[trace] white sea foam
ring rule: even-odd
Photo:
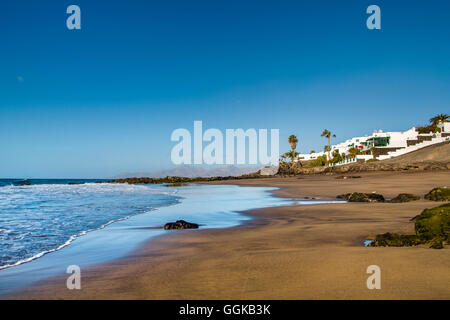
[[[104,228],[113,223],[127,219],[135,215],[151,211],[158,207],[178,203],[178,198],[174,197],[176,189],[167,190],[167,188],[157,186],[101,183],[87,183],[74,185],[60,184],[46,184],[26,186],[5,186],[0,188],[0,241],[3,246],[0,255],[0,270],[19,265],[39,258],[46,254],[59,250],[69,245],[78,238],[90,232]]]

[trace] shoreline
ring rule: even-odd
[[[144,243],[150,243],[153,239],[162,235],[173,235],[173,231],[164,230],[163,225],[168,222],[183,219],[200,223],[202,229],[209,229],[226,228],[241,224],[250,218],[240,213],[249,208],[276,206],[282,204],[284,200],[273,197],[269,192],[273,188],[254,188],[244,191],[240,191],[238,186],[209,186],[193,184],[178,189],[176,193],[178,200],[173,204],[157,207],[147,212],[130,216],[93,231],[84,233],[83,237],[79,237],[71,245],[42,256],[26,263],[0,270],[0,300],[21,291],[24,283],[31,286],[38,285],[59,276],[63,276],[67,266],[71,264],[79,265],[83,270],[108,263],[126,257],[131,254]],[[230,210],[222,210],[220,203],[229,198],[233,198],[230,204]],[[204,200],[210,193],[212,204],[208,205],[210,215],[206,215]]]
[[[83,290],[67,290],[60,285],[66,277],[55,278],[39,284],[8,298],[15,299],[31,298],[68,299],[450,299],[450,290],[445,284],[449,282],[450,252],[448,247],[441,250],[434,250],[427,247],[389,248],[365,248],[361,242],[368,236],[389,231],[396,232],[411,232],[412,225],[408,220],[423,209],[439,205],[435,202],[421,200],[415,202],[396,204],[379,203],[325,204],[318,206],[283,206],[243,211],[253,218],[233,228],[178,231],[169,237],[158,237],[146,242],[128,256],[105,264],[91,267],[83,278]],[[338,180],[333,176],[320,176],[258,179],[216,182],[210,184],[230,184],[244,186],[268,186],[281,188],[270,192],[275,196],[284,198],[331,197],[348,191],[369,192],[375,191],[389,197],[405,191],[422,195],[441,182],[449,181],[450,172],[424,172],[420,173],[363,173],[359,179]],[[383,290],[369,290],[364,286],[367,276],[365,268],[372,264],[379,264],[383,273]],[[396,212],[388,214],[394,207]]]

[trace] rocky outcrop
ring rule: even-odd
[[[373,193],[366,193],[352,192],[354,193],[350,193],[339,195],[337,197],[338,199],[342,199],[346,200],[350,202],[385,202],[385,200],[383,196],[379,194]]]
[[[415,229],[417,236],[418,236],[426,240],[431,240],[436,238],[445,240],[450,242],[450,203],[433,208],[423,210],[421,214],[415,218]]]
[[[274,175],[278,173],[279,167],[277,166],[267,166],[265,167],[260,169],[260,175],[265,176],[269,176]]]
[[[377,235],[375,240],[369,246],[409,246],[421,244],[430,244],[430,248],[437,249],[442,249],[444,246],[444,242],[449,243],[450,241],[450,203],[433,208],[423,210],[421,214],[412,219],[415,223],[415,235],[401,235],[392,233],[388,233]]]
[[[424,196],[425,199],[435,201],[449,201],[450,199],[450,188],[444,187],[438,187],[433,189]]]
[[[175,222],[170,222],[165,224],[164,227],[165,230],[169,230],[188,229],[196,229],[199,227],[198,224],[192,223],[187,222],[183,220],[178,220]]]
[[[397,196],[389,201],[389,202],[394,203],[400,203],[413,201],[420,200],[420,197],[416,195],[412,194],[404,193],[402,193]]]
[[[348,179],[352,179],[361,178],[361,176],[338,176],[334,179],[342,179],[344,180]]]
[[[382,195],[374,193],[364,193],[355,192],[339,195],[335,198],[346,200],[350,202],[382,202],[399,203],[420,200],[420,197],[414,194],[402,193],[390,200],[386,200]]]
[[[422,243],[419,238],[415,235],[402,235],[388,232],[383,234],[377,235],[375,240],[369,245],[372,246],[384,246],[382,247],[390,246],[397,247],[410,246],[414,246]]]
[[[120,179],[116,179],[105,182],[97,182],[100,183],[117,183],[140,184],[157,184],[166,183],[170,184],[179,183],[189,183],[215,181],[235,180],[246,179],[250,179],[261,178],[260,171],[254,173],[241,175],[242,176],[230,176],[224,177],[220,176],[214,177],[197,177],[193,178],[183,177],[169,176],[162,178],[138,177],[126,178]],[[268,177],[267,175],[263,177]]]
[[[442,249],[444,248],[443,243],[443,241],[439,239],[435,239],[431,241],[431,245],[430,248],[435,249]]]
[[[327,168],[331,170],[324,171],[339,173],[353,172],[376,171],[420,171],[443,170],[450,170],[450,163],[433,162],[411,163],[383,163],[383,161],[379,161],[381,162],[376,162],[360,164],[356,164]]]
[[[332,167],[324,166],[310,167],[302,166],[297,163],[292,164],[290,163],[280,163],[278,175],[293,175],[326,174],[334,174],[357,173],[362,172],[385,171],[433,171],[450,170],[450,162],[429,162],[407,163],[390,163],[382,161],[375,162],[357,163]]]
[[[30,186],[31,184],[31,182],[27,179],[23,179],[25,180],[17,181],[13,182],[13,185],[16,186]]]

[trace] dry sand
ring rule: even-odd
[[[420,149],[391,159],[384,160],[379,163],[403,163],[401,164],[409,163],[413,163],[428,162],[430,161],[435,162],[450,163],[450,141],[445,142],[436,144],[426,147]]]
[[[67,290],[65,286],[66,276],[52,279],[18,294],[15,298],[96,299],[450,299],[450,247],[435,251],[425,246],[405,248],[381,248],[363,247],[362,241],[378,233],[390,232],[413,233],[414,227],[410,219],[425,209],[440,204],[424,200],[414,202],[394,204],[384,203],[355,203],[281,207],[256,210],[246,213],[256,217],[244,225],[228,229],[216,230],[179,231],[154,239],[126,258],[83,271],[82,290]],[[393,197],[399,193],[414,193],[422,196],[433,187],[450,184],[450,171],[439,172],[404,173],[398,172],[372,173],[361,173],[358,179],[335,179],[336,176],[312,176],[234,181],[226,181],[222,183],[252,186],[273,186],[282,187],[274,194],[285,197],[306,197],[333,198],[338,194],[355,191],[380,193],[388,197]],[[366,270],[369,265],[378,265],[381,269],[381,290],[369,290],[366,286],[367,277]]]

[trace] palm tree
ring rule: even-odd
[[[330,152],[331,148],[330,143],[331,137],[335,138],[336,136],[336,135],[331,133],[329,130],[325,129],[321,135],[321,137],[326,137],[328,140],[328,146],[327,151],[328,149],[328,156],[330,160],[331,156],[330,158]]]
[[[298,141],[297,137],[294,135],[290,135],[288,139],[289,144],[291,145],[291,149],[294,150],[295,150],[297,145]]]
[[[300,154],[297,152],[294,151],[296,150],[292,150],[287,152],[282,155],[282,158],[290,158],[292,163],[294,163],[295,158]]]
[[[292,163],[294,163],[295,158],[300,154],[295,151],[298,142],[298,138],[294,135],[290,135],[288,139],[288,141],[291,147],[291,151],[289,151],[284,154],[283,155],[284,158],[290,158]]]
[[[434,117],[430,119],[430,123],[435,126],[441,123],[448,121],[449,120],[447,120],[450,116],[446,114],[439,114]]]

